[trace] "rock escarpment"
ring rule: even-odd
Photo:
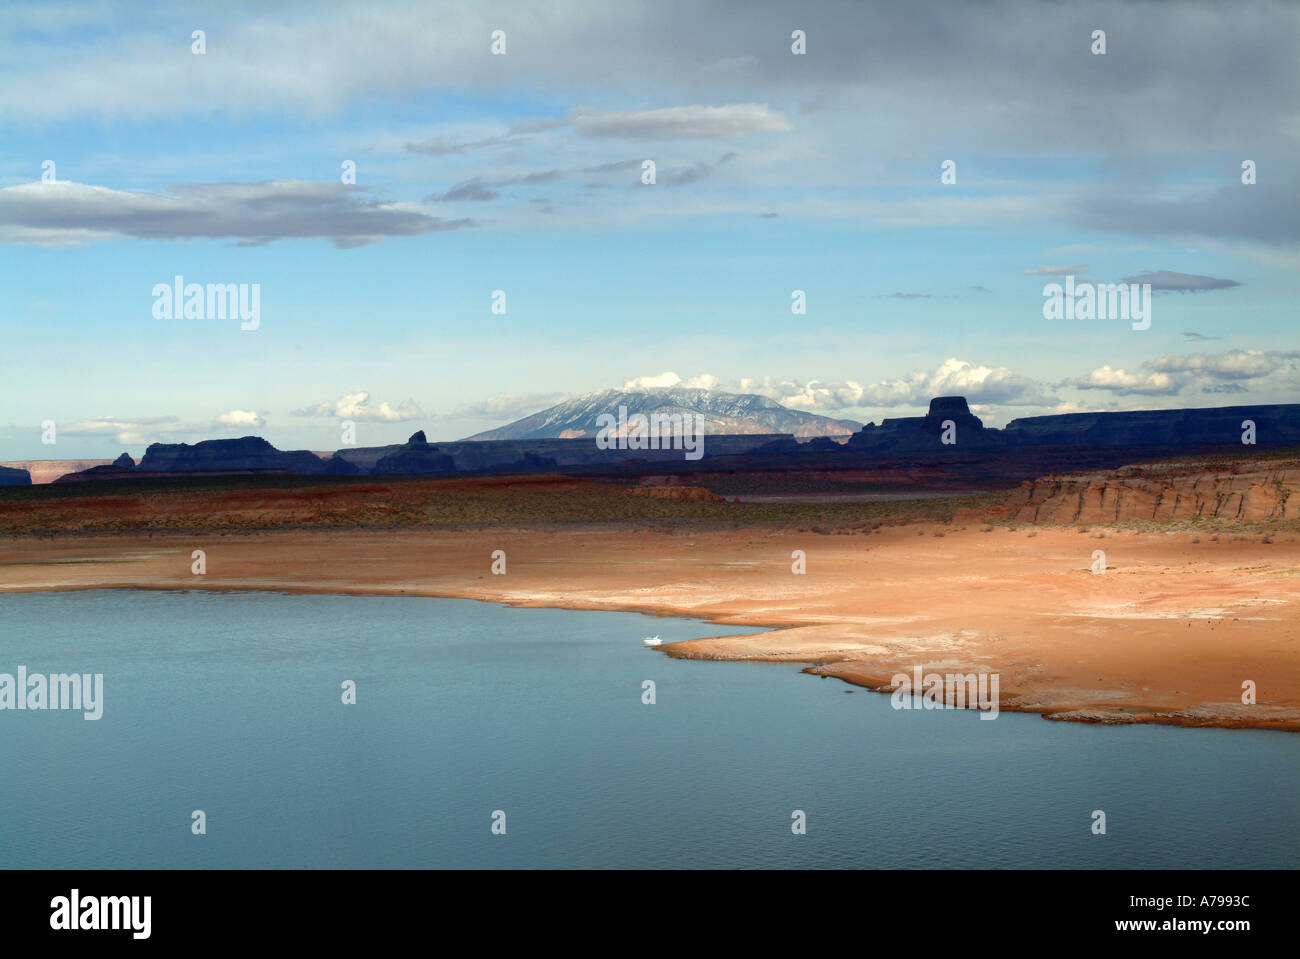
[[[176,472],[279,471],[304,474],[320,474],[326,471],[327,462],[308,450],[280,451],[263,438],[249,436],[236,439],[205,440],[195,444],[170,444],[156,443],[149,446],[139,465],[139,470],[145,472]]]
[[[1182,446],[1242,444],[1248,423],[1253,425],[1255,445],[1274,446],[1300,445],[1300,403],[1199,409],[1156,410],[1098,413],[1078,413],[1013,419],[1002,432],[1009,445],[1077,444],[1097,447],[1177,445]]]
[[[1194,461],[1126,467],[1116,471],[1068,476],[1050,476],[1024,483],[994,512],[1014,521],[1053,524],[1100,524],[1135,521],[1191,520],[1199,518],[1248,522],[1271,520],[1300,520],[1300,459],[1279,459],[1250,463],[1217,464],[1212,461]]]

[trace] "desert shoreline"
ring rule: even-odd
[[[886,694],[892,675],[913,670],[997,672],[1001,678],[1001,711],[1037,713],[1048,719],[1103,724],[1153,723],[1195,727],[1300,731],[1300,606],[1293,585],[1300,570],[1300,547],[1292,540],[1270,544],[1264,564],[1255,542],[1216,543],[1210,560],[1187,562],[1201,544],[1194,535],[1105,530],[1101,544],[1074,528],[986,529],[910,524],[868,534],[820,535],[784,530],[673,532],[637,531],[433,530],[132,535],[0,540],[0,593],[119,588],[458,598],[516,606],[633,612],[763,629],[761,633],[690,640],[657,647],[672,658],[800,664],[804,671]],[[1087,572],[1090,555],[1104,545],[1111,556],[1106,576]],[[862,564],[890,578],[884,589],[867,589]],[[508,557],[505,575],[491,574],[491,552],[500,547]],[[1241,681],[1257,683],[1258,704],[1240,703]],[[206,550],[207,574],[191,574],[191,551]],[[806,552],[807,573],[792,573],[793,550]]]

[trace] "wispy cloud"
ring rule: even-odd
[[[1088,268],[1086,264],[1062,265],[1044,265],[1022,271],[1024,275],[1048,275],[1059,276],[1072,275],[1077,276],[1086,274]]]
[[[139,446],[153,442],[173,442],[211,438],[213,434],[228,434],[232,431],[265,426],[265,419],[256,412],[236,409],[219,414],[210,421],[186,422],[175,416],[141,417],[94,417],[59,425],[58,435],[66,437],[109,439],[122,446]]]
[[[260,245],[287,238],[324,238],[341,248],[361,246],[390,237],[412,236],[472,226],[472,220],[442,220],[413,207],[376,198],[364,188],[339,184],[290,180],[249,183],[212,183],[175,186],[165,195],[121,191],[67,181],[26,184],[0,189],[0,240],[56,245],[119,237],[160,240],[204,238],[231,238],[245,245]]]
[[[708,178],[719,168],[729,163],[738,157],[738,153],[730,152],[720,157],[715,163],[699,162],[690,166],[671,168],[659,171],[656,177],[657,183],[668,186],[686,186]]]
[[[458,184],[446,192],[430,196],[428,200],[444,202],[484,202],[496,199],[500,196],[499,192],[486,186],[481,178],[476,177]]]
[[[1122,282],[1130,284],[1149,284],[1153,292],[1186,292],[1195,293],[1242,286],[1238,281],[1207,276],[1161,270],[1159,271],[1148,271],[1132,276],[1124,277]]]
[[[510,421],[528,416],[555,405],[568,398],[571,394],[551,392],[547,393],[512,393],[502,394],[459,405],[446,419],[483,420],[495,422]]]
[[[750,133],[786,131],[791,127],[785,117],[771,110],[767,103],[743,103],[716,107],[697,105],[630,111],[610,110],[598,112],[576,109],[570,115],[570,120],[583,136],[654,139],[722,137]]]

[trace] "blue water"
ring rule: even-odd
[[[95,591],[0,595],[0,672],[103,672],[105,708],[98,723],[73,712],[0,712],[0,868],[215,867],[1295,867],[1300,858],[1300,736],[1276,732],[1074,725],[1006,712],[990,722],[969,711],[894,711],[888,698],[801,673],[790,665],[678,661],[641,646],[641,636],[660,634],[665,642],[747,630],[632,614],[508,608],[462,600],[200,592]],[[340,683],[356,680],[358,704],[342,705]],[[191,834],[191,811],[206,812],[207,835]],[[1090,833],[1094,809],[1107,813],[1107,835]],[[641,682],[656,681],[656,704],[641,703]],[[491,834],[493,810],[506,813],[506,835]],[[792,834],[791,814],[806,812],[807,835]]]

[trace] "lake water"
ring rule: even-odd
[[[113,590],[0,595],[0,671],[104,673],[104,718],[86,722],[79,712],[0,711],[0,868],[215,867],[1294,867],[1300,859],[1300,736],[1276,732],[1075,725],[1006,712],[989,722],[970,711],[894,711],[889,698],[800,673],[796,665],[676,661],[641,645],[642,636],[660,634],[665,642],[747,630],[633,614],[524,609],[446,599]],[[191,812],[206,813],[207,835],[191,834]],[[341,703],[343,680],[357,682],[357,704]],[[1089,831],[1095,809],[1107,814],[1107,835]],[[642,680],[656,682],[656,704],[642,704]],[[795,809],[806,812],[807,835],[790,831]],[[506,813],[506,835],[491,834],[493,811]]]

